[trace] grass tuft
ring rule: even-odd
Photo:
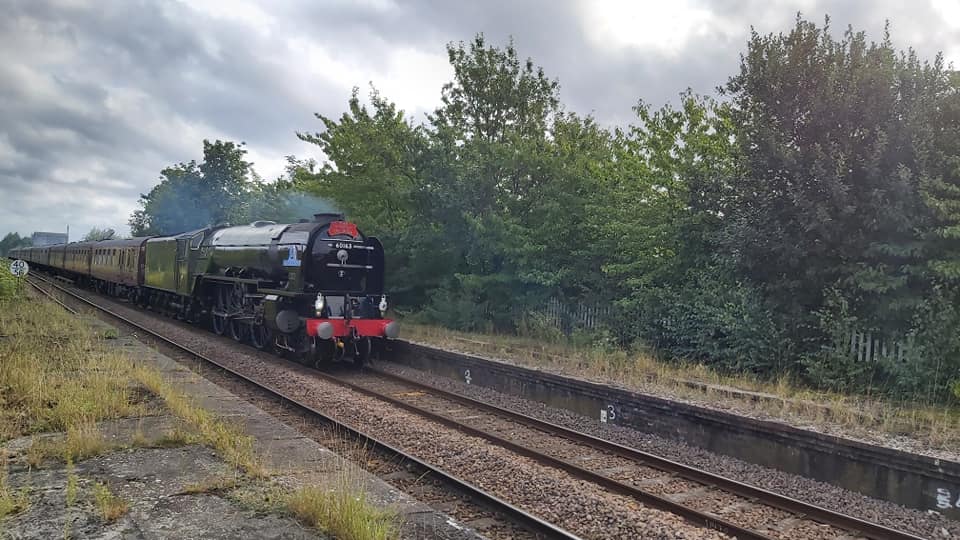
[[[170,448],[181,447],[189,444],[193,444],[199,442],[203,442],[199,437],[188,432],[180,428],[173,428],[162,435],[158,438],[151,442],[150,446],[161,448]]]
[[[240,428],[228,424],[217,418],[211,413],[199,407],[188,397],[174,389],[156,370],[140,367],[135,370],[134,377],[153,393],[161,397],[173,414],[183,420],[196,431],[198,440],[214,448],[227,463],[242,470],[252,478],[264,478],[268,475],[261,458],[254,450],[254,439],[243,433]]]
[[[127,502],[113,494],[105,484],[101,483],[96,483],[93,487],[94,500],[97,508],[101,516],[105,521],[110,522],[114,521],[127,512],[130,507]]]
[[[101,332],[99,336],[102,339],[113,340],[119,338],[119,331],[115,328],[108,328]]]
[[[81,460],[101,454],[111,449],[111,445],[107,443],[101,432],[95,424],[89,423],[74,425],[68,428],[66,437],[62,444],[62,450],[61,454],[65,460]]]
[[[143,430],[142,423],[142,419],[141,419],[131,439],[130,446],[136,448],[145,448],[150,446],[151,442],[146,436]]]
[[[369,503],[364,492],[342,487],[332,490],[326,490],[312,486],[298,489],[288,496],[286,505],[289,511],[304,523],[330,533],[337,538],[348,540],[385,540],[399,537],[398,517],[395,512],[379,508]]]
[[[21,512],[27,508],[29,501],[26,489],[16,491],[9,485],[7,463],[7,456],[5,451],[0,450],[0,520],[8,516]]]
[[[235,476],[218,476],[209,478],[197,483],[187,485],[180,493],[181,495],[200,494],[224,494],[234,489],[240,485],[241,479]]]
[[[76,503],[79,491],[79,476],[76,474],[72,460],[67,460],[67,479],[65,491],[65,499],[67,508],[73,507]]]
[[[69,463],[99,455],[114,449],[115,447],[107,442],[96,425],[91,423],[86,423],[69,426],[66,434],[63,438],[34,439],[30,447],[27,451],[27,461],[31,466],[38,467],[47,459],[60,459]]]

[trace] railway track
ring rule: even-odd
[[[310,417],[318,418],[332,426],[340,434],[344,433],[390,457],[390,461],[395,464],[413,465],[414,468],[429,472],[433,479],[454,487],[457,491],[478,501],[481,505],[510,518],[535,538],[565,540],[581,540],[579,536],[541,519],[510,503],[440,468],[424,461],[345,422],[311,407],[277,389],[254,380],[207,356],[162,335],[138,323],[65,288],[47,279],[33,276],[27,280],[29,284],[45,296],[73,314],[78,314],[76,310],[35,282],[40,281],[62,293],[134,328],[195,359],[212,366],[249,385],[253,386]],[[343,438],[339,437],[325,441],[329,443],[341,442]],[[345,447],[340,450],[352,450]]]
[[[810,504],[641,451],[386,372],[370,369],[363,373],[341,374],[333,378],[351,388],[436,420],[451,427],[494,441],[620,493],[632,496],[643,503],[684,516],[691,520],[741,538],[865,538],[879,540],[916,540],[920,537]]]
[[[315,371],[314,376],[386,402],[449,427],[481,438],[618,494],[633,498],[648,506],[668,511],[700,525],[743,539],[798,538],[860,538],[903,540],[919,537],[815,506],[630,448],[383,372],[371,371],[365,373],[333,374]],[[154,335],[161,340],[165,338],[70,291],[60,288],[66,293]],[[245,375],[238,374],[210,359],[203,359],[249,381]],[[275,391],[280,398],[302,407],[297,401]],[[353,427],[345,426],[350,432],[359,433]]]

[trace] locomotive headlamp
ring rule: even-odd
[[[381,316],[385,314],[388,308],[387,300],[385,295],[381,295],[381,299],[378,307],[381,313]]]
[[[324,308],[325,304],[325,299],[322,294],[323,293],[318,293],[315,302],[315,312],[318,317],[322,316],[322,312]]]

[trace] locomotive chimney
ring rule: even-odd
[[[321,223],[328,223],[334,221],[343,221],[345,216],[341,213],[318,213],[314,215],[314,221]]]

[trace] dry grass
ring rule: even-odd
[[[67,462],[67,481],[65,491],[65,499],[67,508],[73,507],[77,502],[79,491],[79,477],[75,472],[72,460]]]
[[[355,482],[348,482],[346,473],[342,485],[330,491],[308,488],[291,493],[271,483],[266,489],[246,489],[240,485],[244,477],[255,480],[268,478],[262,459],[254,450],[254,439],[205,410],[163,378],[158,370],[135,364],[127,356],[107,348],[102,340],[116,338],[115,332],[93,332],[82,320],[45,301],[29,301],[17,296],[0,298],[0,363],[0,442],[16,437],[50,431],[66,432],[62,437],[35,437],[27,452],[28,463],[38,465],[50,457],[63,458],[67,464],[66,502],[68,510],[76,504],[80,495],[79,479],[73,471],[73,462],[113,449],[95,425],[100,420],[141,416],[146,412],[138,400],[143,389],[160,398],[168,411],[181,420],[186,428],[176,428],[151,442],[138,425],[132,441],[132,446],[177,446],[198,442],[210,446],[239,473],[233,478],[219,478],[185,488],[187,493],[228,493],[235,500],[290,514],[344,539],[396,538],[398,527],[395,513],[373,507]],[[114,495],[106,485],[98,483],[92,489],[95,506],[105,521],[114,521],[128,511],[128,503]],[[9,489],[4,459],[0,477],[0,517],[23,510],[27,503],[26,495]]]
[[[203,440],[198,436],[178,427],[166,432],[156,439],[150,442],[148,446],[162,448],[168,448],[181,447],[189,444],[193,444],[203,442]]]
[[[783,377],[775,381],[766,381],[744,376],[723,375],[701,364],[680,364],[660,362],[648,353],[574,346],[568,343],[546,341],[507,335],[473,334],[414,324],[404,324],[405,335],[413,341],[454,350],[502,359],[526,367],[541,369],[615,385],[638,391],[663,395],[766,416],[790,422],[857,432],[864,436],[877,431],[892,435],[906,435],[937,448],[952,449],[960,440],[960,411],[950,406],[929,406],[812,390]]]
[[[227,463],[242,470],[251,477],[257,478],[266,477],[267,473],[261,458],[254,450],[254,439],[246,434],[239,428],[224,422],[211,413],[197,406],[190,398],[173,388],[156,370],[138,366],[133,374],[136,380],[155,394],[161,397],[171,412],[196,432],[197,440],[214,448]]]
[[[81,321],[48,302],[28,302],[21,299],[5,300],[0,307],[0,333],[6,336],[0,343],[0,357],[4,365],[0,373],[0,442],[26,434],[47,431],[66,431],[102,420],[134,415],[140,410],[129,384],[132,363],[121,355],[107,350]]]
[[[310,486],[298,489],[288,496],[286,504],[291,513],[305,523],[332,534],[337,538],[347,540],[385,540],[399,537],[398,515],[394,512],[376,507],[368,502],[365,492],[357,490],[353,486],[343,485],[331,490]]]
[[[9,485],[7,463],[7,455],[5,451],[0,448],[0,521],[6,517],[20,512],[26,509],[29,503],[27,491],[24,489],[16,491]]]
[[[234,476],[215,476],[193,484],[188,484],[179,494],[183,495],[198,494],[224,494],[238,487],[241,483],[241,478]]]
[[[93,493],[95,504],[101,516],[105,521],[110,522],[114,521],[127,512],[130,507],[127,502],[113,494],[105,484],[101,483],[96,483],[93,487]]]
[[[30,466],[39,467],[46,459],[57,458],[67,462],[77,461],[105,453],[117,448],[107,442],[95,424],[87,423],[69,426],[65,437],[34,439],[27,452],[27,459]]]
[[[139,422],[130,442],[131,447],[139,448],[143,448],[151,446],[151,442],[146,435],[143,430],[142,423],[142,418],[140,422]]]
[[[162,446],[177,446],[199,441],[219,451],[226,461],[254,476],[263,476],[265,472],[253,450],[253,439],[199,407],[164,380],[158,371],[134,364],[128,357],[105,347],[101,340],[114,336],[108,332],[95,333],[80,318],[70,315],[52,303],[15,298],[5,300],[0,311],[0,334],[8,336],[0,341],[0,354],[4,367],[0,373],[0,442],[25,434],[49,431],[65,431],[68,435],[63,443],[42,445],[34,451],[34,462],[42,461],[42,455],[60,455],[65,458],[82,459],[108,449],[95,427],[96,421],[141,415],[145,412],[137,400],[139,393],[134,381],[163,399],[169,410],[198,432],[196,436],[177,430],[153,442]]]

